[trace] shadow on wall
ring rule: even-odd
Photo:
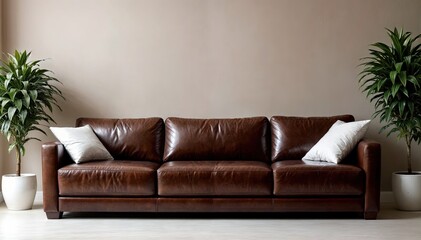
[[[55,121],[57,122],[57,126],[65,126],[70,127],[74,126],[77,118],[82,117],[101,117],[101,113],[100,109],[95,108],[93,103],[99,100],[91,99],[90,100],[89,96],[80,95],[80,92],[71,88],[67,88],[64,84],[61,89],[66,99],[64,100],[59,100],[59,104],[63,111],[55,111],[54,116]],[[67,81],[63,81],[65,85]]]

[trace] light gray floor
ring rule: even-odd
[[[395,210],[389,205],[383,205],[378,220],[370,221],[360,219],[310,218],[233,218],[225,217],[221,219],[216,218],[180,217],[164,217],[160,218],[152,216],[146,217],[139,215],[134,216],[128,215],[117,216],[113,215],[67,215],[67,218],[59,220],[47,220],[43,211],[41,197],[37,196],[33,210],[24,211],[8,211],[4,203],[0,204],[0,240],[16,239],[125,239],[230,239],[255,239],[259,240],[268,239],[342,239],[389,239],[398,240],[421,239],[421,212],[404,212]]]

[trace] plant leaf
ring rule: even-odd
[[[390,79],[392,82],[392,84],[395,84],[396,77],[398,73],[397,71],[391,71],[390,74]]]
[[[393,85],[392,88],[392,97],[395,97],[397,93],[398,92],[401,85],[397,84],[395,85]]]
[[[395,66],[396,71],[398,74],[401,70],[403,63],[404,62],[398,62],[400,63],[396,63]]]
[[[18,99],[15,101],[15,105],[17,109],[17,110],[21,111],[22,107],[22,100]]]
[[[11,122],[13,118],[17,109],[18,108],[12,107],[11,106],[8,110],[8,117]]]
[[[407,82],[406,71],[403,71],[399,73],[399,77],[401,82],[404,87],[406,86]]]

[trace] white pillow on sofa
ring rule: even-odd
[[[364,136],[368,128],[370,120],[351,122],[346,123],[342,121],[338,120],[328,131],[307,153],[303,158],[303,160],[323,161],[335,163],[339,163],[344,158],[354,149],[357,144]]]
[[[89,125],[84,125],[86,126],[74,128],[68,127],[50,127],[50,129],[56,137],[64,146],[75,163],[80,163],[101,160],[113,160],[112,156],[103,145],[95,134],[92,129]]]

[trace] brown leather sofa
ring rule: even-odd
[[[300,160],[305,154],[327,131],[336,120],[353,121],[354,117],[350,115],[308,118],[275,116],[269,120],[265,117],[234,119],[194,119],[168,118],[165,122],[159,118],[131,119],[102,119],[82,118],[77,120],[76,126],[90,125],[101,141],[116,160],[100,161],[76,164],[70,159],[64,147],[59,143],[44,143],[42,147],[44,210],[49,219],[61,218],[63,212],[284,212],[350,212],[358,214],[366,219],[376,219],[379,210],[380,180],[380,145],[374,141],[362,140],[343,163],[336,165],[322,162],[306,163]]]

